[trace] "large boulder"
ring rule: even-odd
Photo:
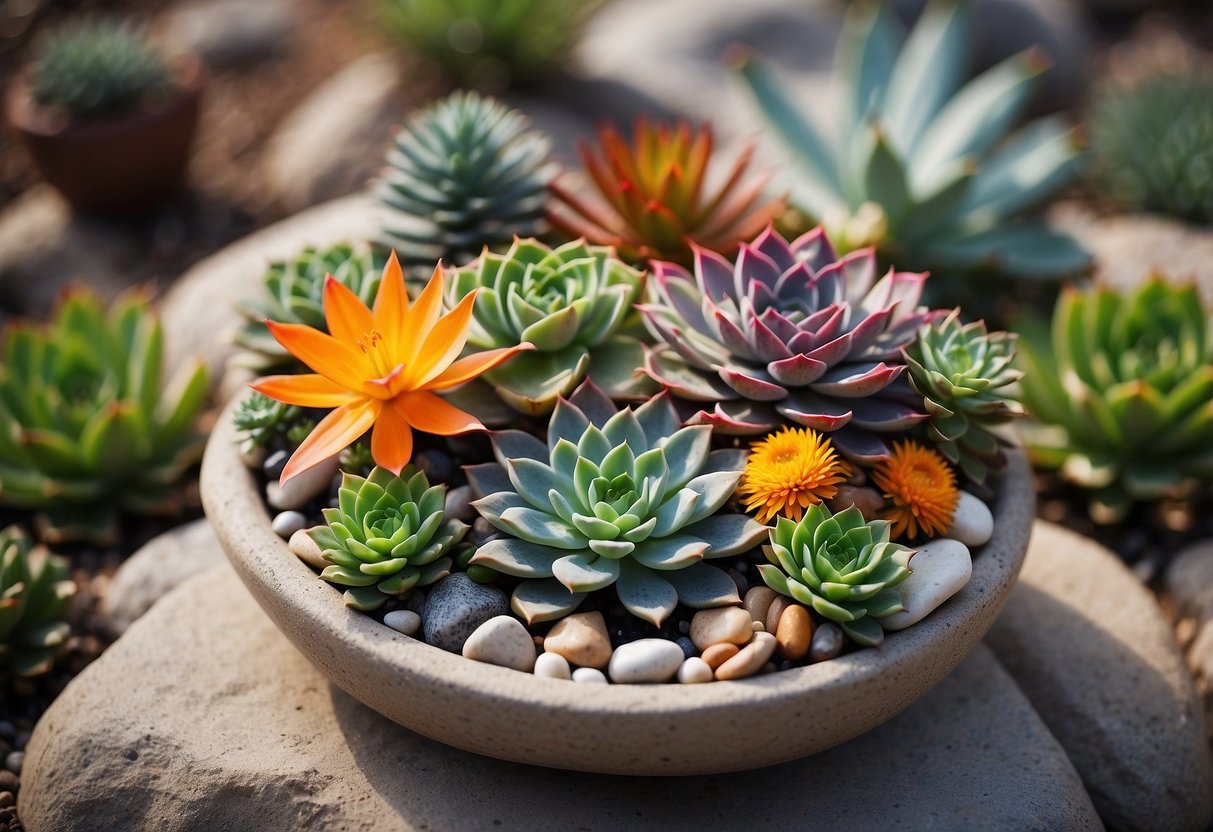
[[[938,688],[891,722],[835,750],[782,766],[742,774],[689,778],[625,778],[564,772],[506,763],[445,747],[388,722],[330,684],[300,656],[255,605],[227,565],[190,580],[162,600],[64,691],[39,724],[25,754],[19,810],[29,832],[254,829],[271,832],[312,828],[355,830],[483,829],[693,829],[726,828],[803,829],[807,819],[823,828],[972,829],[1100,829],[1100,824],[1069,760],[1004,671],[981,648]],[[743,721],[721,720],[721,750],[746,741]],[[803,718],[814,719],[810,702]]]
[[[1037,522],[1020,581],[986,641],[1069,754],[1104,821],[1116,829],[1173,831],[1206,829],[1213,813],[1213,777],[1201,710],[1171,628],[1151,594],[1113,554],[1091,540],[1051,524]]]

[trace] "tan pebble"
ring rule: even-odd
[[[720,607],[698,611],[692,618],[689,635],[696,647],[702,651],[715,644],[724,643],[744,644],[749,641],[753,630],[750,615],[741,607]]]
[[[786,608],[794,603],[791,599],[781,595],[773,601],[764,623],[766,632],[773,634],[777,634],[778,624],[783,613]]]
[[[780,617],[776,637],[780,654],[787,659],[796,661],[803,658],[808,654],[813,631],[813,625],[808,610],[800,605],[794,604],[787,607]]]
[[[778,595],[776,591],[764,585],[750,587],[744,598],[743,607],[750,613],[752,621],[765,623],[767,613],[771,604]]]
[[[716,669],[716,679],[721,680],[734,680],[743,679],[755,674],[772,658],[776,645],[776,637],[768,633],[755,633],[752,642],[723,664]]]
[[[765,632],[765,626],[762,622],[758,621],[754,621],[752,624],[752,628],[754,632]]]
[[[836,496],[826,503],[832,512],[838,513],[854,505],[866,519],[874,519],[884,507],[885,501],[875,489],[845,484],[838,487]]]
[[[699,657],[692,657],[685,660],[678,670],[677,677],[678,681],[683,684],[695,684],[713,681],[713,669]]]
[[[321,550],[308,533],[309,529],[295,531],[291,536],[288,543],[289,550],[301,560],[313,568],[322,570],[331,564],[324,557]]]
[[[573,665],[578,667],[607,668],[612,652],[604,617],[600,612],[595,611],[567,616],[556,623],[548,633],[543,642],[544,651],[560,654]]]
[[[701,658],[714,670],[736,655],[741,649],[738,645],[730,643],[714,644],[703,651]]]

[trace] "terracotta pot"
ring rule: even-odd
[[[205,510],[236,571],[268,615],[301,652],[335,684],[391,720],[428,737],[462,749],[512,761],[600,773],[654,775],[708,774],[761,767],[820,752],[869,730],[899,713],[948,675],[977,644],[1002,609],[1024,560],[1034,514],[1034,494],[1026,457],[1016,452],[998,490],[993,540],[975,553],[972,580],[963,590],[925,620],[906,630],[889,634],[881,648],[859,650],[834,660],[746,680],[695,685],[587,685],[543,678],[468,660],[398,633],[365,614],[344,607],[340,591],[320,580],[274,533],[257,482],[238,457],[231,417],[233,402],[212,435],[203,464],[201,488]]]
[[[155,108],[75,122],[35,102],[30,94],[27,77],[22,76],[10,87],[6,100],[6,116],[28,150],[44,179],[59,191],[78,211],[110,215],[139,213],[152,208],[181,186],[184,179],[205,81],[205,71],[197,60],[189,60],[180,67],[177,90]]]

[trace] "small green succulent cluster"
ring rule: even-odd
[[[758,567],[765,583],[774,590],[810,607],[823,617],[836,622],[857,643],[868,646],[880,645],[884,634],[879,619],[904,609],[900,595],[894,588],[911,574],[909,563],[914,550],[890,541],[889,522],[884,520],[866,521],[854,505],[834,515],[823,503],[809,506],[799,523],[781,516],[769,534],[770,544],[764,551],[770,563]]]
[[[382,15],[387,28],[404,42],[436,63],[461,84],[479,88],[503,88],[509,84],[538,82],[561,64],[579,37],[586,21],[603,0],[381,0]]]
[[[668,397],[658,396],[633,409],[619,409],[591,382],[586,382],[567,400],[560,398],[552,415],[546,443],[517,429],[493,433],[496,462],[467,467],[469,482],[480,498],[473,504],[487,521],[507,535],[483,544],[470,561],[522,579],[513,593],[512,608],[529,623],[558,618],[575,610],[589,592],[614,586],[620,602],[634,615],[659,626],[679,603],[698,609],[739,602],[736,587],[725,571],[701,561],[742,553],[757,545],[767,529],[745,515],[718,512],[733,494],[745,464],[744,450],[711,450],[710,426],[683,427]]]
[[[477,93],[459,91],[413,115],[395,138],[385,172],[375,188],[378,197],[390,210],[378,243],[395,251],[403,266],[431,270],[439,259],[457,267],[468,263],[485,249],[509,245],[515,237],[533,237],[544,231],[547,188],[554,171],[548,162],[549,142],[543,134],[530,129],[525,116]]]
[[[972,41],[972,3],[932,1],[913,30],[904,36],[889,3],[857,4],[851,9],[837,56],[842,105],[837,112],[802,113],[769,72],[752,59],[744,59],[739,70],[759,106],[798,164],[789,183],[793,203],[815,221],[825,225],[832,241],[844,252],[871,245],[900,268],[931,270],[937,277],[987,268],[1015,277],[1054,278],[1086,269],[1090,258],[1073,239],[1021,215],[1054,194],[1077,173],[1081,155],[1068,126],[1057,117],[1035,121],[1004,141],[1005,135],[1023,110],[1045,63],[1033,50],[1011,57],[966,84],[967,49]]]
[[[1023,362],[1022,399],[1033,419],[1027,426],[1027,441],[1034,460],[1046,467],[1059,469],[1065,478],[1091,491],[1092,502],[1106,516],[1120,516],[1134,500],[1150,500],[1179,493],[1186,479],[1213,478],[1213,330],[1210,313],[1193,285],[1173,285],[1156,276],[1128,295],[1105,287],[1065,291],[1054,309],[1051,329],[1031,320],[1021,326],[1020,352]]]
[[[0,677],[9,674],[25,677],[40,675],[49,671],[71,635],[71,627],[63,619],[67,608],[76,591],[66,560],[33,543],[19,527],[12,526],[0,531]]]
[[[1011,397],[1007,388],[1023,376],[1013,365],[1015,336],[1005,332],[988,332],[984,322],[962,323],[957,309],[942,321],[923,327],[914,342],[905,352],[911,386],[922,395],[929,418],[927,432],[941,454],[976,483],[984,483],[990,470],[1001,470],[1006,464],[1004,448],[1014,446],[1012,441],[997,429],[1023,413],[1023,408]]]
[[[1129,89],[1110,89],[1099,100],[1090,119],[1089,127],[1095,160],[1094,181],[1103,193],[1125,208],[1162,213],[1196,223],[1213,223],[1213,72],[1185,74],[1161,74],[1144,79]]]
[[[277,446],[293,448],[298,446],[314,428],[315,422],[299,407],[278,402],[258,392],[254,391],[239,402],[233,415],[233,421],[238,432],[242,452],[251,453],[260,448],[268,448]]]
[[[327,525],[314,528],[309,534],[331,563],[321,573],[322,579],[347,588],[344,594],[346,605],[364,611],[376,610],[390,598],[402,596],[416,586],[427,586],[449,575],[457,549],[469,528],[461,521],[444,519],[445,486],[430,484],[424,473],[409,465],[398,475],[377,466],[367,478],[345,473],[339,491],[337,507],[323,510]]]
[[[330,275],[351,290],[368,306],[373,302],[387,258],[365,247],[339,243],[325,248],[307,247],[291,259],[272,263],[263,278],[264,290],[260,297],[237,306],[238,310],[247,322],[236,335],[236,343],[245,351],[238,358],[239,364],[261,372],[298,369],[298,363],[272,336],[263,323],[267,319],[280,323],[295,323],[326,330],[323,308],[323,294],[326,275]]]
[[[31,80],[31,91],[35,100],[44,105],[61,107],[74,117],[97,117],[131,110],[150,95],[169,89],[173,83],[171,68],[149,39],[145,30],[127,21],[109,18],[94,18],[83,20],[54,32],[42,43],[34,59]]]
[[[487,252],[471,265],[455,272],[448,286],[447,302],[451,307],[474,290],[477,296],[467,344],[477,349],[494,349],[530,341],[535,350],[517,355],[503,367],[489,371],[485,377],[501,399],[520,412],[540,415],[551,411],[558,396],[568,395],[588,377],[613,398],[641,398],[657,390],[642,374],[645,351],[639,339],[621,332],[636,301],[644,294],[645,276],[616,258],[612,249],[573,241],[553,249],[534,239],[516,240],[504,256]]]
[[[204,440],[193,428],[207,395],[207,372],[201,361],[184,365],[167,388],[161,383],[163,330],[146,297],[131,292],[117,300],[108,312],[97,296],[77,290],[64,298],[51,324],[43,330],[20,324],[8,326],[0,375],[0,505],[40,511],[37,521],[41,538],[52,542],[68,539],[106,539],[112,537],[120,511],[148,514],[169,514],[180,504],[175,486],[186,469],[200,458]]]

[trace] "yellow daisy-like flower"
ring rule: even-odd
[[[757,520],[765,524],[778,513],[798,522],[808,506],[834,497],[837,493],[837,485],[844,482],[849,473],[848,466],[838,456],[831,442],[811,429],[785,428],[752,445],[746,468],[736,493],[748,512],[758,510]]]
[[[951,525],[956,509],[959,497],[955,473],[938,453],[911,440],[895,444],[891,455],[879,463],[872,473],[873,481],[893,503],[883,516],[892,522],[891,533],[893,538],[915,538],[920,532],[928,537],[943,534]]]

